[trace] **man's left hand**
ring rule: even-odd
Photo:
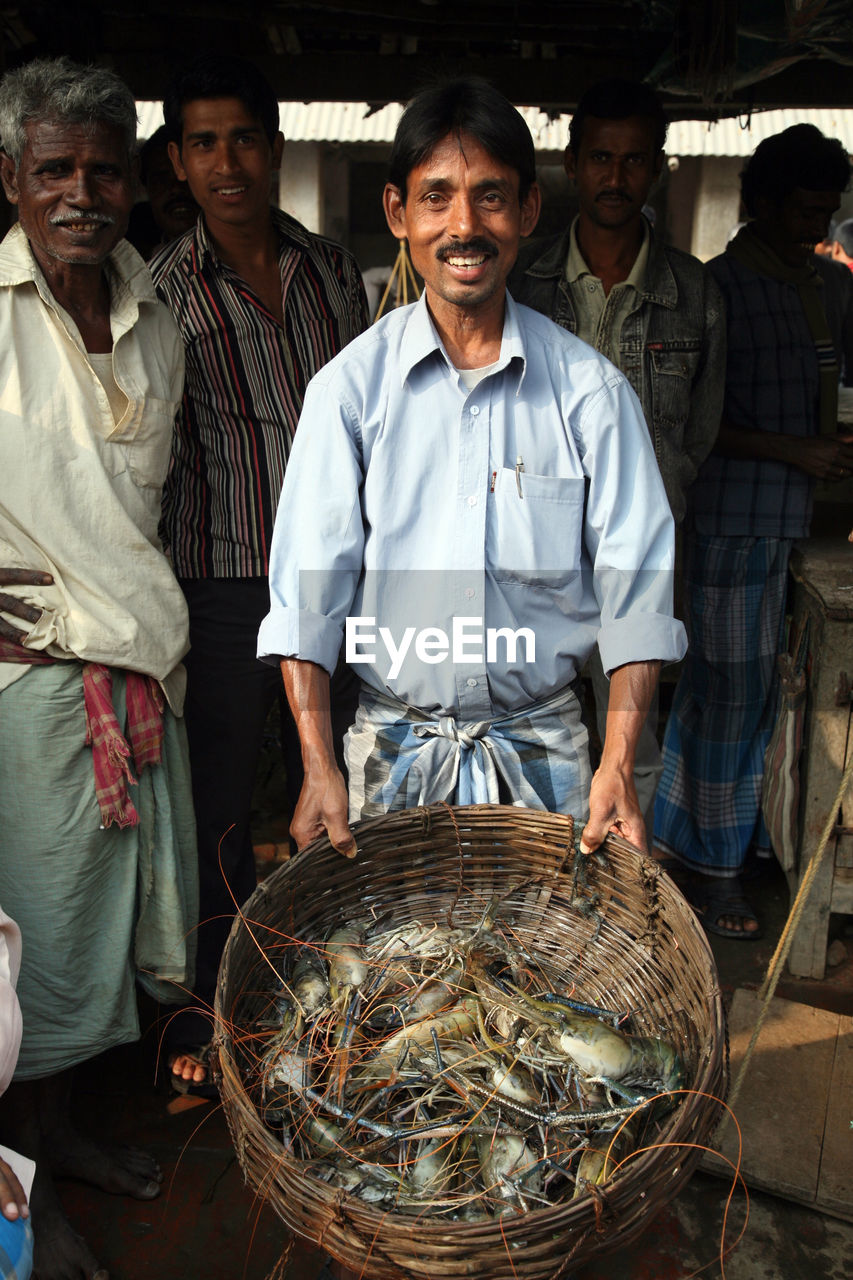
[[[50,585],[54,580],[48,573],[17,568],[0,567],[0,587],[8,585]],[[28,604],[18,597],[0,591],[0,613],[7,613],[33,625],[41,616],[42,610]],[[25,642],[27,633],[0,616],[0,635],[20,645]]]
[[[581,836],[581,851],[588,854],[598,848],[609,833],[618,834],[647,853],[645,820],[639,806],[632,772],[626,775],[617,769],[607,768],[603,763],[593,776],[589,799],[590,816]]]
[[[29,1209],[26,1196],[19,1180],[11,1166],[0,1157],[0,1212],[10,1221],[29,1217]]]

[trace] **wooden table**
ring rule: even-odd
[[[701,1168],[730,1180],[738,1160],[739,1135],[743,1143],[740,1171],[748,1187],[760,1189],[853,1222],[853,1131],[850,1126],[849,1102],[853,1085],[853,1018],[774,997],[758,1039],[734,1111],[741,1133],[725,1117],[713,1140],[714,1152],[705,1156]],[[757,992],[737,989],[729,1016],[732,1081],[736,1080],[763,1003]]]
[[[787,870],[792,899],[817,845],[836,795],[846,761],[853,750],[853,723],[851,719],[851,687],[853,683],[853,547],[841,538],[809,540],[798,545],[790,561],[794,587],[792,634],[796,634],[805,616],[809,619],[806,722],[800,773],[801,781],[799,840],[796,866]],[[794,975],[821,979],[824,975],[830,913],[853,913],[853,785],[844,799],[790,951],[789,966]]]

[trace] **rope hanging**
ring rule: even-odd
[[[743,1083],[750,1060],[765,1020],[811,889],[829,843],[846,790],[853,776],[853,752],[843,771],[836,797],[830,811],[817,848],[808,865],[760,990],[758,994],[763,1003],[740,1069],[728,1100],[730,1109],[734,1107]],[[729,1121],[727,1112],[721,1128]]]
[[[394,308],[407,304],[411,300],[417,300],[420,296],[420,289],[408,253],[406,240],[401,240],[397,256],[390,276],[375,315],[374,322],[383,315],[392,287],[394,287]]]

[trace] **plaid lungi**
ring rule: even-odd
[[[111,1047],[139,1039],[136,979],[157,999],[178,1002],[193,983],[198,908],[197,863],[188,753],[183,723],[167,710],[163,713],[162,761],[138,771],[138,782],[130,788],[139,823],[104,825],[96,789],[91,747],[86,744],[87,715],[81,663],[69,660],[35,667],[0,693],[0,902],[19,925],[24,945],[17,989],[23,1016],[23,1038],[14,1079],[39,1079],[67,1069]],[[112,669],[112,704],[121,733],[127,730],[126,674]]]
[[[34,1244],[33,1230],[30,1219],[18,1219],[11,1221],[0,1215],[0,1280],[28,1280],[32,1273],[33,1248]]]
[[[364,685],[355,722],[346,737],[345,754],[349,777],[350,821],[442,801],[454,804],[507,803],[573,815],[578,820],[586,821],[591,778],[587,731],[582,720],[580,702],[570,686],[542,702],[480,723],[458,721],[450,716],[431,716]]]
[[[777,658],[781,644],[791,539],[703,536],[691,531],[685,536],[685,608],[689,647],[664,737],[662,774],[655,805],[655,844],[701,872],[726,876],[737,875],[750,845],[770,847],[760,810],[765,751],[776,720],[778,697]]]

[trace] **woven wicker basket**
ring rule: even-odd
[[[321,839],[259,886],[232,930],[220,973],[216,1007],[217,1076],[235,1148],[245,1176],[292,1231],[316,1243],[367,1278],[479,1277],[483,1280],[555,1280],[599,1254],[631,1242],[686,1183],[717,1123],[726,1086],[724,1011],[715,966],[704,934],[680,893],[656,865],[618,837],[608,837],[600,858],[576,859],[571,818],[516,807],[439,805],[367,820],[356,828],[360,856],[346,861]],[[480,1223],[455,1223],[382,1211],[314,1177],[262,1123],[244,1087],[241,1032],[266,1010],[271,984],[269,962],[282,954],[282,939],[318,940],[347,918],[393,909],[394,922],[476,924],[494,895],[504,894],[499,913],[525,944],[576,982],[579,997],[603,1006],[639,1010],[633,1023],[640,1033],[658,1035],[662,1025],[684,1059],[690,1093],[667,1120],[661,1145],[629,1161],[614,1179],[592,1193],[566,1203]]]

